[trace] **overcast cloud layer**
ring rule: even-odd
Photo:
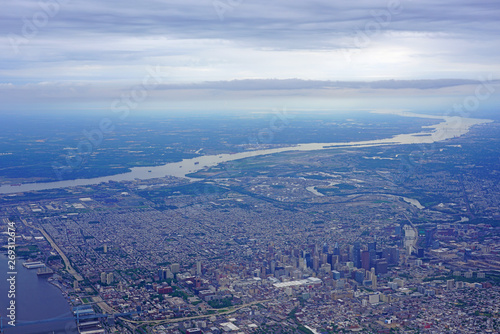
[[[143,82],[152,71],[161,72],[161,78],[150,89],[148,96],[154,98],[156,108],[161,108],[162,100],[181,99],[204,99],[227,94],[228,98],[241,99],[241,91],[270,91],[260,96],[272,96],[280,89],[279,96],[335,96],[324,91],[346,89],[354,96],[383,89],[386,96],[392,90],[411,89],[405,94],[420,95],[419,90],[436,89],[447,94],[467,94],[465,90],[453,90],[458,86],[473,86],[482,78],[499,79],[500,69],[500,4],[497,0],[410,1],[336,0],[294,1],[228,0],[114,1],[18,0],[5,3],[0,14],[0,97],[5,101],[0,110],[28,109],[34,105],[74,107],[80,109],[87,107],[102,109],[120,94]],[[247,94],[244,98],[259,98],[254,94]],[[177,90],[175,94],[158,92]]]

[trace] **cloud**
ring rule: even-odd
[[[160,85],[157,89],[209,89],[232,90],[283,90],[306,89],[438,89],[457,86],[480,84],[479,80],[449,79],[425,80],[390,80],[368,81],[330,81],[312,80],[290,79],[279,80],[277,79],[247,79],[245,80],[237,80],[225,81],[207,82],[191,84],[182,84]]]
[[[354,82],[289,79],[284,80],[270,79],[218,81],[188,84],[158,84],[137,95],[145,95],[144,102],[141,107],[153,104],[168,106],[173,102],[187,103],[194,109],[198,108],[205,109],[217,108],[228,101],[240,101],[240,107],[249,101],[254,101],[260,99],[268,101],[286,101],[290,102],[298,98],[314,99],[336,101],[345,99],[402,98],[433,98],[443,96],[453,97],[457,98],[474,94],[476,88],[482,86],[481,81],[448,79],[432,80],[402,80],[358,81]],[[15,85],[11,83],[0,85],[0,96],[5,106],[14,107],[22,105],[31,100],[39,106],[43,104],[66,105],[70,102],[77,104],[79,109],[90,104],[99,105],[101,109],[109,109],[112,102],[131,95],[133,90],[143,90],[139,84],[127,85],[115,82],[99,83],[65,82],[43,82],[35,84]],[[487,83],[493,87],[496,91],[500,90],[500,81],[487,79]],[[208,105],[203,104],[208,101]]]
[[[47,95],[47,86],[36,86],[41,82],[55,82],[69,99],[72,95],[61,87],[76,85],[89,85],[97,90],[89,96],[108,96],[141,80],[148,66],[160,66],[168,72],[163,89],[208,90],[268,90],[375,89],[436,89],[471,84],[482,75],[500,76],[500,61],[497,56],[500,46],[500,6],[496,0],[456,0],[436,1],[384,0],[333,1],[327,0],[296,1],[274,0],[207,0],[133,1],[19,0],[5,3],[0,14],[0,82],[13,84],[17,87],[29,87],[34,97]],[[83,86],[77,86],[75,95],[80,93]]]

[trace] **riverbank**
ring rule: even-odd
[[[444,120],[436,125],[422,127],[422,132],[396,135],[390,138],[355,142],[313,143],[269,149],[242,152],[231,154],[222,154],[202,156],[160,166],[150,167],[134,167],[130,172],[103,177],[42,183],[31,183],[14,186],[8,185],[0,186],[0,193],[5,194],[79,186],[92,185],[112,181],[118,182],[123,181],[144,180],[171,176],[185,178],[191,173],[226,162],[259,156],[292,151],[312,151],[336,148],[355,148],[394,145],[423,144],[429,144],[463,136],[474,126],[493,122],[492,120],[467,118],[454,116],[438,116],[417,114],[407,112],[397,111],[391,113],[404,117],[412,117],[438,119]],[[377,113],[389,113],[387,111]]]
[[[5,329],[5,334],[53,333],[52,332],[66,333],[66,329],[70,326],[74,325],[74,320],[67,320],[73,318],[69,301],[63,294],[59,288],[49,282],[48,278],[38,276],[36,269],[28,269],[22,266],[23,259],[18,258],[15,265],[16,279],[16,291],[15,295],[16,315],[16,327]],[[7,294],[8,288],[7,284],[8,272],[8,259],[4,254],[0,254],[0,267],[4,269],[0,271],[0,291],[6,292],[0,295],[0,313],[3,317],[3,324],[6,325],[5,311],[10,302]],[[43,323],[49,320],[50,322]]]

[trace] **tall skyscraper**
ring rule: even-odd
[[[380,260],[376,260],[375,268],[376,272],[377,275],[382,274],[386,274],[388,270],[388,264],[386,260],[384,259],[378,259]]]
[[[390,247],[391,260],[390,264],[398,265],[399,263],[399,249],[395,246],[391,248]]]
[[[368,271],[371,269],[370,264],[370,252],[365,250],[361,251],[361,267]]]
[[[313,258],[313,269],[316,271],[318,271],[319,267],[319,256],[315,255]]]
[[[370,250],[369,251],[369,264],[370,268],[374,267],[375,266],[375,262],[377,258],[376,250],[372,249]]]
[[[373,289],[377,289],[378,287],[377,276],[375,272],[375,268],[371,268],[371,275],[372,287]]]
[[[325,264],[328,263],[328,256],[332,254],[322,253],[321,256],[321,264]]]
[[[374,241],[369,243],[368,244],[368,251],[374,250],[375,252],[377,247],[375,246],[377,245],[376,241]]]
[[[201,261],[199,260],[197,260],[196,265],[196,273],[199,277],[200,275],[201,277],[202,271]]]
[[[395,246],[391,247],[389,247],[384,249],[382,254],[383,258],[385,258],[390,265],[398,265],[399,261],[399,249]]]
[[[360,248],[360,244],[359,242],[355,242],[353,245],[352,250],[352,260],[356,268],[361,268],[361,257]]]
[[[299,266],[298,268],[303,270],[306,269],[306,260],[304,258],[300,257],[299,258]]]
[[[339,255],[340,257],[340,249],[338,243],[339,242],[335,242],[334,248],[333,250],[333,254],[335,255]]]
[[[307,267],[311,268],[313,267],[313,263],[312,258],[310,253],[306,253],[305,256],[305,260]]]
[[[112,284],[114,279],[113,274],[111,271],[110,273],[108,273],[106,278],[106,282],[108,285]]]

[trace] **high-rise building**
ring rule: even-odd
[[[100,276],[100,280],[102,284],[106,284],[106,280],[107,276],[106,272],[101,272]]]
[[[171,272],[175,274],[175,273],[179,273],[180,269],[180,265],[179,263],[175,263],[171,265]]]
[[[199,276],[201,276],[202,272],[202,267],[201,262],[199,259],[196,263],[196,274]]]
[[[384,274],[386,274],[388,271],[388,264],[386,260],[384,259],[380,259],[376,261],[375,266],[375,271],[377,275]]]
[[[285,269],[285,276],[290,277],[291,277],[292,273],[294,269],[294,267],[289,265],[288,265],[284,267]]]
[[[391,260],[391,264],[398,265],[399,263],[399,259],[400,255],[399,250],[397,246],[395,246],[390,248]]]
[[[341,277],[341,273],[338,271],[334,270],[332,271],[333,277],[334,280],[339,280]]]
[[[109,272],[106,277],[106,284],[110,285],[111,284],[112,284],[114,279],[113,276],[113,272]]]
[[[376,245],[377,245],[376,241],[374,241],[369,243],[368,244],[368,251],[371,251],[372,250],[376,251]]]
[[[467,262],[471,259],[472,255],[472,250],[470,248],[466,248],[464,251],[464,261]]]
[[[318,271],[319,267],[319,256],[315,255],[313,258],[313,270]]]
[[[382,257],[386,259],[389,265],[398,265],[399,263],[399,249],[395,246],[391,247],[389,247],[384,249],[382,253]]]
[[[335,242],[334,248],[333,251],[333,255],[339,255],[340,257],[340,249],[338,243],[339,242]]]
[[[436,229],[432,228],[434,229],[427,229],[425,233],[426,248],[427,247],[431,247],[433,243],[433,237]]]
[[[374,267],[375,266],[375,262],[377,258],[376,251],[377,250],[372,249],[370,250],[369,251],[369,256],[370,268]]]
[[[356,268],[361,268],[361,259],[360,248],[360,244],[359,242],[355,242],[353,245],[352,250],[352,260]]]
[[[323,253],[321,255],[321,264],[325,264],[328,263],[328,255],[332,255],[331,254]]]
[[[447,289],[449,290],[453,290],[455,286],[455,280],[453,279],[448,280],[446,281],[447,285]]]
[[[333,266],[334,262],[333,264],[333,254],[329,253],[328,255],[327,253],[327,263],[328,263]]]
[[[305,257],[305,260],[307,267],[311,268],[313,267],[313,263],[312,258],[310,253],[306,253],[304,259]]]
[[[395,226],[395,235],[397,236],[401,236],[402,232],[401,226],[400,225],[396,225],[398,226]]]
[[[331,272],[331,268],[330,264],[326,263],[325,263],[323,264],[322,264],[319,271],[324,274],[327,274]]]
[[[348,262],[349,260],[349,255],[346,253],[344,253],[340,255],[341,262]]]
[[[286,276],[286,271],[284,267],[280,266],[276,266],[275,269],[274,273],[274,277],[279,278],[282,276]]]
[[[372,287],[373,289],[377,289],[378,286],[376,285],[378,284],[377,280],[377,276],[375,270],[375,268],[371,268],[371,273],[370,278],[372,282]]]
[[[369,251],[363,250],[361,253],[361,267],[368,271],[369,271],[371,267],[370,266],[370,259],[369,255],[370,255]]]
[[[275,275],[274,274],[276,269],[276,263],[273,259],[270,264],[270,268],[271,274]]]
[[[379,295],[380,297],[379,293],[373,293],[375,294],[370,294],[369,296],[369,300],[370,304],[374,304],[379,303]]]
[[[360,284],[362,284],[364,280],[365,276],[365,274],[364,270],[356,270],[354,273],[354,280]]]
[[[163,280],[169,279],[173,278],[173,275],[170,269],[166,268],[162,268],[158,270],[158,277],[160,281]]]
[[[304,270],[306,267],[306,262],[304,258],[299,258],[299,269],[300,269]]]

